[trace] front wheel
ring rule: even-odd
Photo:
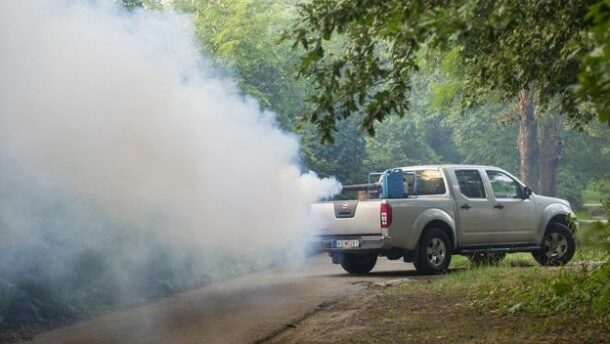
[[[377,254],[345,254],[341,264],[344,270],[351,274],[365,274],[371,271],[375,265],[377,260]]]
[[[569,228],[563,224],[557,223],[551,223],[548,228],[541,245],[541,249],[532,253],[533,256],[538,263],[544,266],[558,266],[567,264],[575,253],[575,240]]]
[[[417,272],[421,274],[434,274],[443,273],[447,271],[451,261],[452,248],[450,239],[445,232],[437,228],[432,228],[425,231],[420,240],[420,244],[418,256],[414,263]]]

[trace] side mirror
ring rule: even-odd
[[[525,186],[523,190],[523,199],[529,199],[532,194],[532,189],[527,186]]]

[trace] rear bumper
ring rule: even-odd
[[[318,236],[313,239],[312,245],[322,251],[333,253],[350,253],[354,254],[363,253],[374,253],[389,249],[391,245],[390,239],[381,235],[343,235],[339,236]],[[344,248],[336,248],[335,246],[336,240],[350,240],[352,239],[358,239],[360,242],[360,247],[346,249]]]

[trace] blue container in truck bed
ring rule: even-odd
[[[405,198],[404,180],[403,171],[400,169],[390,169],[383,172],[382,184],[382,188],[381,192],[382,198]]]

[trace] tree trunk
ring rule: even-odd
[[[560,114],[552,114],[541,121],[542,125],[540,147],[540,167],[538,192],[543,195],[552,196],[556,196],[557,190],[557,174],[559,163],[561,159],[564,146],[563,136],[562,138],[564,119]]]
[[[520,91],[518,95],[519,103],[519,118],[520,128],[518,140],[518,145],[520,156],[520,175],[521,181],[537,192],[538,188],[539,172],[539,150],[537,136],[537,125],[535,115],[535,110],[534,97],[535,93],[533,85],[530,85],[529,89],[524,89]]]

